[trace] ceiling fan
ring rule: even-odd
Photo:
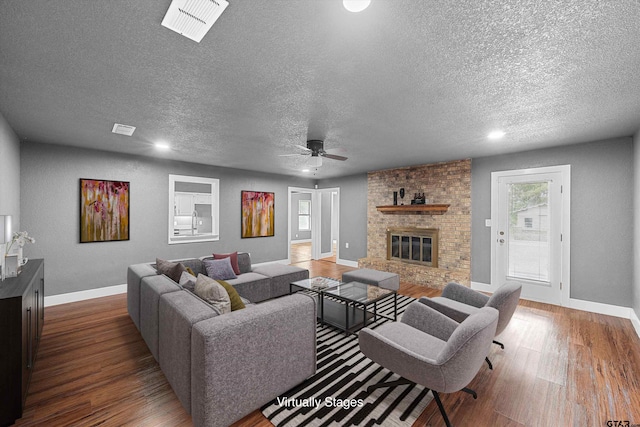
[[[342,156],[334,154],[331,154],[324,150],[324,141],[318,140],[308,140],[306,147],[301,145],[294,145],[297,147],[305,151],[303,153],[289,154],[279,155],[284,157],[291,156],[309,156],[310,160],[309,165],[313,167],[318,167],[322,165],[322,157],[335,160],[343,161],[347,160],[347,157]]]

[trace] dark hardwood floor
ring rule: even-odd
[[[483,366],[470,385],[479,395],[477,400],[462,392],[443,395],[443,403],[455,426],[606,426],[608,420],[629,420],[629,425],[640,424],[640,341],[629,320],[600,315],[522,300],[507,330],[500,337],[506,348],[493,347],[490,356],[495,370]],[[125,294],[47,308],[43,334],[23,418],[15,425],[78,426],[190,426],[191,418],[181,406],[127,313]],[[296,264],[310,269],[311,274],[338,278],[351,268],[324,261],[308,261]],[[414,425],[440,426],[444,424],[433,400]],[[439,295],[439,291],[402,282],[400,293],[414,297]],[[234,426],[271,426],[259,411],[254,411]]]

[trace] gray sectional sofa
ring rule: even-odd
[[[289,282],[308,277],[308,271],[289,266],[275,264],[263,266],[252,271],[248,254],[238,254],[239,265],[243,265],[238,279],[228,280],[243,298],[265,301],[259,304],[248,304],[246,308],[221,315],[207,303],[166,276],[157,273],[153,263],[131,265],[128,269],[128,311],[181,403],[190,414],[195,426],[228,426],[313,375],[316,369],[316,301],[307,295],[297,294],[274,298],[288,293]],[[201,258],[180,261],[197,274],[204,272]]]

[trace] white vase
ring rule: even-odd
[[[5,278],[17,277],[18,273],[18,255],[6,255],[4,261],[4,267],[3,269]]]

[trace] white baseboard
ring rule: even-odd
[[[640,320],[637,314],[632,308],[631,311],[630,319],[638,336],[639,338],[640,336]]]
[[[291,242],[291,244],[306,243],[310,243],[313,241],[310,239],[292,239]]]
[[[342,265],[357,268],[358,268],[358,262],[356,261],[347,260],[341,259],[337,259],[335,264]]]
[[[486,284],[484,283],[471,281],[471,289],[476,290],[482,292],[486,292],[493,293],[494,289],[490,284]]]
[[[582,300],[570,298],[569,303],[566,307],[569,308],[601,314],[622,318],[631,319],[631,312],[633,312],[632,308],[612,305]]]
[[[638,336],[640,337],[640,320],[635,312],[632,308],[613,305],[569,298],[569,304],[564,307],[600,314],[623,318],[630,319]],[[479,291],[492,293],[495,289],[489,284],[471,281],[471,288]]]
[[[106,287],[63,294],[49,296],[45,296],[44,301],[45,307],[80,301],[123,293],[127,293],[127,284],[119,285]]]

